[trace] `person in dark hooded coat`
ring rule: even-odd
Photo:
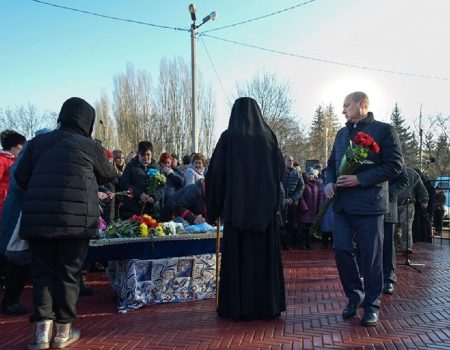
[[[250,98],[240,98],[235,101],[231,114],[228,129],[222,133],[212,156],[206,177],[206,197],[208,222],[213,223],[218,217],[223,216],[224,231],[222,249],[218,312],[220,316],[237,320],[270,319],[278,316],[286,309],[284,281],[281,257],[279,219],[280,182],[284,167],[276,136],[263,119],[260,109],[256,101]]]
[[[115,173],[101,145],[91,138],[95,119],[95,109],[81,98],[73,97],[63,103],[57,122],[58,126],[57,130],[37,136],[29,142],[14,174],[17,184],[25,190],[20,233],[20,238],[28,240],[31,256],[31,275],[33,286],[33,312],[29,319],[33,324],[33,340],[27,349],[44,349],[50,346],[53,323],[56,329],[56,335],[53,339],[51,346],[61,348],[66,346],[79,338],[79,331],[72,328],[72,323],[76,317],[76,303],[78,299],[81,269],[89,248],[89,240],[96,237],[99,217],[98,185],[105,184],[114,179]]]

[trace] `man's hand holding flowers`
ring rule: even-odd
[[[326,211],[329,207],[331,203],[331,200],[335,195],[338,188],[344,188],[355,187],[361,184],[357,176],[352,174],[362,165],[365,164],[372,164],[372,162],[367,159],[370,151],[376,154],[380,152],[379,144],[369,135],[363,132],[358,132],[350,143],[341,161],[339,169],[339,175],[335,183],[328,183],[324,188],[324,192],[327,199],[318,214],[314,223],[310,229],[313,234],[318,231],[320,223]]]
[[[154,203],[154,199],[150,196],[147,193],[143,192],[140,197],[140,201],[143,203],[148,203],[152,204]]]
[[[337,187],[354,187],[359,185],[360,183],[356,175],[342,175],[338,177],[336,183]]]

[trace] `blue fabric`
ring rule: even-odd
[[[114,260],[135,259],[145,260],[148,259],[159,259],[171,257],[179,257],[204,254],[212,253],[216,252],[216,238],[206,238],[208,239],[190,240],[178,240],[170,241],[148,242],[139,242],[97,247],[90,247],[86,261],[89,262],[106,262]]]
[[[172,302],[180,302],[213,298],[216,294],[216,278],[215,274],[216,260],[215,253],[177,258],[173,258],[153,260],[139,260],[135,259],[109,262],[108,275],[112,283],[112,287],[119,297],[118,311],[124,313],[148,305]]]
[[[334,217],[333,244],[335,251],[335,258],[341,281],[344,291],[350,302],[357,303],[364,299],[364,307],[366,311],[371,312],[378,311],[380,306],[380,298],[383,287],[383,267],[382,263],[383,227],[383,215],[355,215],[343,214],[335,212]],[[355,240],[359,246],[360,266],[358,266],[356,255]],[[364,287],[362,284],[360,277],[364,277]]]
[[[214,231],[214,227],[210,225],[207,223],[201,223],[203,224],[190,225],[184,228],[185,230],[185,231],[194,233],[195,232],[201,232]]]

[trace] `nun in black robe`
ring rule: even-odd
[[[206,198],[208,222],[213,223],[221,215],[223,219],[224,229],[222,245],[218,314],[223,317],[239,320],[270,319],[279,316],[281,312],[286,310],[285,293],[279,235],[280,231],[279,223],[280,183],[283,167],[282,157],[275,134],[264,121],[258,104],[252,98],[240,98],[235,101],[231,114],[228,129],[222,133],[212,156],[206,175]]]

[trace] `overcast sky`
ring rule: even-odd
[[[294,111],[301,123],[308,126],[318,105],[332,103],[340,115],[343,98],[350,92],[361,89],[369,95],[372,110],[378,119],[387,120],[396,101],[410,125],[417,122],[421,103],[424,117],[438,113],[450,115],[450,0],[316,0],[287,11],[245,24],[206,33],[225,39],[292,54],[286,55],[260,50],[206,37],[198,45],[199,67],[205,82],[215,89],[217,104],[217,133],[227,127],[230,106],[225,102],[235,94],[236,83],[249,80],[258,72],[264,71],[276,74],[280,81],[289,81],[295,102]],[[112,100],[113,78],[116,74],[124,72],[127,62],[135,64],[135,68],[149,70],[156,84],[158,77],[159,63],[162,58],[180,56],[190,65],[190,32],[165,29],[102,18],[44,5],[30,0],[12,1],[0,0],[2,7],[0,14],[0,108],[30,103],[34,104],[41,110],[59,111],[62,102],[70,96],[81,96],[93,104],[104,90]],[[143,0],[47,0],[52,3],[121,18],[188,29],[191,22],[187,8],[191,1]],[[298,5],[307,1],[279,0],[245,0],[214,1],[198,0],[196,4],[198,18],[202,18],[214,10],[219,12],[218,20],[204,24],[199,31],[206,31],[264,15]],[[359,66],[404,74],[396,74],[352,67]],[[216,75],[206,53],[204,44],[216,69]],[[317,60],[336,62],[341,64],[326,63]]]

